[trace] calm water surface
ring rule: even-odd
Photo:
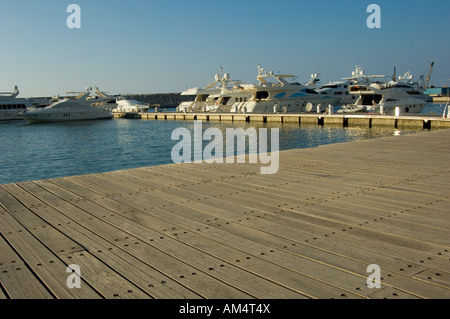
[[[172,163],[170,150],[179,140],[171,140],[172,131],[177,128],[184,127],[190,130],[193,136],[193,122],[186,121],[164,121],[115,119],[109,120],[61,123],[30,124],[22,121],[0,123],[0,134],[2,138],[0,144],[0,184],[83,174],[104,172],[123,169]],[[279,128],[280,150],[315,147],[320,145],[372,138],[394,134],[395,129],[375,129],[341,128],[272,124],[257,124],[225,122],[202,122],[203,130],[212,127],[220,127],[225,137],[226,127]],[[402,131],[401,134],[409,133],[415,131]]]

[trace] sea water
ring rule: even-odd
[[[171,139],[172,132],[177,128],[184,127],[192,131],[194,126],[193,121],[117,119],[109,120],[30,124],[24,121],[0,122],[0,184],[102,172],[173,163],[171,156],[172,149],[178,141]],[[279,128],[279,150],[300,148],[309,148],[327,144],[338,143],[391,135],[399,135],[399,131],[392,128],[349,128],[291,124],[220,122],[207,122],[202,123],[203,130],[212,127],[220,128],[225,134],[226,127],[236,128],[241,127],[245,130],[250,127],[259,128]],[[422,129],[402,130],[400,134],[416,132]],[[436,106],[437,113],[441,107]]]

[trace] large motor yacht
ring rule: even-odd
[[[356,101],[355,95],[350,95],[348,87],[354,83],[350,81],[335,81],[321,86],[317,91],[320,94],[327,96],[333,97],[339,99],[335,104],[342,105],[349,104]]]
[[[361,65],[356,65],[354,71],[352,71],[351,76],[343,78],[341,81],[336,81],[323,85],[318,89],[318,93],[323,95],[338,98],[337,105],[344,105],[351,104],[356,102],[357,96],[350,94],[349,89],[350,86],[359,83],[364,85],[368,85],[371,83],[379,82],[378,78],[379,79],[386,78],[386,75],[366,75]]]
[[[410,96],[421,99],[425,100],[425,102],[432,102],[432,97],[424,93],[423,89],[419,86],[419,83],[415,82],[413,82],[413,77],[409,71],[402,76],[399,76],[397,80],[393,85],[400,88],[404,89]]]
[[[251,96],[249,100],[235,103],[230,112],[247,113],[262,113],[285,112],[324,112],[328,106],[336,103],[337,99],[332,97],[320,95],[315,91],[297,82],[287,81],[291,78],[296,78],[292,75],[275,75],[258,66],[258,77],[257,75],[258,84],[242,86],[242,92],[252,92]]]
[[[354,113],[363,112],[387,114],[394,114],[398,106],[400,114],[420,113],[427,103],[424,99],[415,97],[409,94],[398,82],[391,81],[383,84],[377,83],[372,83],[369,85],[356,84],[349,87],[350,93],[358,97],[357,101],[352,104],[345,105],[337,113]]]
[[[77,96],[65,98],[53,103],[46,107],[41,109],[29,110],[24,111],[18,114],[24,119],[29,122],[56,122],[79,121],[87,120],[110,119],[114,116],[110,112],[100,108],[92,106],[93,101],[99,99],[93,99],[90,96],[91,88],[87,88],[86,92],[83,92]]]
[[[230,112],[231,109],[235,102],[247,100],[251,97],[251,93],[243,90],[243,83],[238,80],[231,80],[229,73],[222,73],[222,68],[220,73],[215,75],[215,80],[203,88],[190,88],[180,94],[183,95],[195,96],[194,101],[189,101],[181,102],[177,108],[177,111],[184,112]]]
[[[23,120],[19,115],[19,113],[30,108],[44,107],[50,104],[50,100],[43,98],[33,99],[21,98],[17,98],[20,92],[17,86],[14,86],[14,92],[0,92],[0,121]]]

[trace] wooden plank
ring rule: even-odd
[[[270,295],[275,298],[278,296],[290,296],[293,298],[301,298],[302,296],[278,285],[274,285],[265,279],[263,280],[250,273],[242,272],[237,268],[230,265],[226,267],[221,267],[221,271],[217,273],[213,271],[209,271],[210,274],[216,276],[223,281],[230,281],[233,286],[239,287],[242,281],[238,278],[244,277],[248,278],[249,281],[243,289],[254,295],[261,291],[261,287],[263,286],[270,290],[269,296]],[[211,268],[215,268],[210,266],[218,263],[217,257],[202,255],[198,255],[198,251],[181,244],[177,239],[177,241],[165,240],[167,241],[159,242],[158,248],[164,250],[167,254],[175,255],[187,264],[190,264],[197,268],[201,269],[205,272]],[[152,237],[149,229],[142,230],[135,224],[133,230],[127,230],[131,233],[141,233],[143,238],[145,236],[149,236],[153,239],[159,237],[154,233]],[[117,227],[124,227],[129,222],[121,220],[122,221],[117,222]],[[96,213],[101,211],[100,207],[95,209],[88,209],[88,210]],[[147,204],[141,207],[149,207]],[[127,202],[126,198],[122,203]],[[114,198],[118,200],[118,195]],[[151,245],[154,243],[147,242]],[[108,217],[106,214],[104,218]]]
[[[38,207],[37,213],[47,219],[52,220],[57,227],[81,243],[94,255],[105,263],[114,267],[114,269],[142,289],[155,298],[161,298],[165,299],[169,298],[178,299],[182,298],[195,299],[199,298],[199,296],[169,277],[166,276],[134,256],[120,249],[115,249],[115,246],[98,235],[79,225],[71,219],[50,207]]]
[[[450,288],[450,274],[448,271],[444,271],[435,269],[427,269],[415,275],[414,277],[417,278],[423,279],[440,285],[445,287]]]
[[[273,195],[273,193],[277,193],[285,195],[293,195],[297,196],[300,194],[295,194],[294,192],[290,193],[291,192],[284,189],[286,187],[290,187],[292,190],[292,186],[291,188],[289,180],[288,182],[278,185],[274,185],[276,189],[270,189],[272,185],[269,185],[270,193],[270,195]],[[375,193],[379,191],[386,191],[383,189],[379,189],[378,187],[376,188],[372,188],[371,187],[370,192]],[[320,188],[320,183],[316,186],[313,184],[308,183],[308,188],[315,187]],[[405,193],[401,191],[397,197],[401,198],[404,197]],[[427,194],[419,194],[422,195],[418,197],[424,197],[422,198],[426,199],[429,197],[425,195]],[[233,181],[233,186],[236,187],[236,182],[239,186],[239,181],[238,181]],[[389,196],[396,193],[395,191],[389,191]],[[323,196],[319,196],[319,198],[324,196],[322,194],[326,194],[326,190],[323,190],[321,195]],[[358,188],[358,192],[359,194],[362,190]],[[248,182],[249,178],[246,178],[246,182]],[[266,190],[262,189],[260,190],[263,192]],[[331,182],[327,181],[327,185]],[[419,195],[416,192],[415,196]],[[342,191],[340,191],[336,193],[340,193]],[[319,188],[318,191],[316,192],[319,192]],[[403,204],[406,204],[406,200],[405,203]],[[435,195],[434,198],[436,198]],[[290,186],[285,186],[288,185]],[[246,187],[245,185],[244,188]],[[303,194],[303,189],[302,192]]]
[[[151,296],[146,293],[137,286],[130,282],[119,273],[88,252],[86,251],[66,254],[63,258],[69,265],[74,264],[80,267],[80,276],[86,283],[81,283],[80,288],[76,289],[81,289],[85,284],[95,288],[104,298],[111,299],[149,299]],[[88,297],[84,297],[86,300]]]
[[[152,208],[151,212],[148,211],[144,214],[139,214],[139,211],[137,210],[128,211],[126,215],[130,218],[130,214],[132,214],[134,220],[138,220],[142,223],[144,223],[148,226],[158,225],[158,221],[154,219],[148,219],[150,218],[149,214],[153,213],[154,211]],[[317,281],[316,286],[322,286],[321,292],[318,296],[326,297],[324,296],[330,297],[332,296],[338,298],[343,292],[342,290],[338,290],[332,287],[325,288],[323,287],[327,286]],[[305,284],[305,281],[310,282],[308,286],[311,286],[311,282],[312,280],[307,277],[302,279],[303,276],[298,274],[295,276],[286,276],[286,278],[280,277],[280,280],[284,280],[286,284],[290,281],[289,285],[293,286],[292,285],[299,281]],[[261,266],[257,268],[268,275],[272,273],[278,275],[275,277],[279,277],[280,273],[283,273],[283,269],[279,269],[276,271],[270,272],[274,266],[270,264],[264,264],[263,263],[264,267]],[[220,251],[220,243],[208,244],[203,242],[202,247],[212,247],[211,253],[217,253],[218,248]],[[236,257],[233,258],[229,257],[229,262],[236,263],[235,259]],[[166,224],[162,227],[169,228],[170,224]],[[333,295],[329,295],[329,290],[334,291]],[[143,233],[148,234],[149,233],[148,228]],[[91,211],[99,211],[98,207],[96,210],[88,209]],[[173,251],[178,251],[179,249],[177,246]],[[119,221],[118,224],[122,225],[125,223]],[[181,228],[180,230],[178,225],[177,225],[179,231],[184,233]],[[286,281],[287,277],[291,279],[287,283]],[[185,236],[191,237],[194,235],[190,234]],[[221,253],[220,258],[225,258]],[[180,240],[179,236],[176,236],[177,240]],[[256,271],[252,266],[251,270]],[[133,233],[136,233],[136,230],[133,230]],[[242,259],[242,253],[241,255],[240,259]],[[241,264],[238,265],[242,268]],[[85,209],[87,207],[82,207]],[[167,212],[164,213],[167,215]],[[286,273],[286,269],[284,272]]]
[[[235,184],[235,182],[232,183]],[[216,186],[215,185],[215,187],[216,187]]]
[[[51,293],[47,290],[36,275],[31,272],[27,265],[5,240],[1,235],[0,237],[0,280],[1,286],[3,286],[9,298],[16,299],[32,299],[36,298],[41,299],[52,299],[53,297]],[[5,212],[1,210],[0,214],[5,214]],[[7,298],[5,294],[3,298]],[[27,287],[27,290],[22,288]]]
[[[68,265],[63,263],[60,259],[43,244],[39,241],[25,228],[21,225],[10,215],[6,213],[0,215],[0,231],[14,250],[19,252],[21,258],[28,266],[39,278],[46,290],[50,291],[55,298],[98,298],[100,297],[94,290],[85,284],[81,289],[69,289],[66,283],[68,276],[66,270]]]
[[[390,287],[386,287],[382,289],[378,291],[377,291],[370,295],[371,298],[376,299],[419,299],[420,297],[409,294],[402,291],[398,289]]]
[[[79,265],[84,273],[83,280],[91,280],[96,285],[96,290],[103,296],[113,297],[116,293],[123,297],[133,297],[142,298],[146,295],[125,281],[122,276],[108,269],[104,264],[93,258],[82,258],[85,262]],[[45,242],[52,251],[69,265],[74,255],[88,256],[87,252],[75,242],[54,228],[49,225],[34,214],[30,214],[27,216],[17,216],[22,223],[31,229],[34,236],[36,236],[41,242]],[[23,187],[34,193],[54,202],[61,206],[65,204],[54,196],[42,196],[46,193],[43,189],[32,183],[22,183]],[[97,292],[92,295],[90,286],[86,286],[83,293],[85,293],[84,298],[92,298],[98,296]],[[25,195],[26,190],[21,191],[16,187],[15,192],[16,196]],[[33,205],[34,210],[44,206],[44,200],[38,205]],[[118,292],[124,289],[134,292],[126,294]],[[80,289],[69,289],[77,292]],[[117,291],[114,294],[110,291]]]
[[[122,230],[102,221],[102,217],[92,217],[92,214],[97,213],[102,210],[97,206],[97,210],[90,212],[91,219],[88,219],[85,211],[77,208],[71,204],[67,204],[64,208],[64,213],[67,214],[78,223],[96,233],[100,233],[104,237],[111,243],[125,250],[150,264],[156,264],[155,268],[161,271],[181,272],[185,274],[190,273],[196,273],[195,279],[190,276],[189,284],[195,287],[199,285],[210,287],[211,291],[206,290],[201,293],[213,296],[225,296],[239,298],[247,298],[250,296],[242,292],[231,286],[226,284],[221,281],[214,279],[214,275],[222,276],[222,272],[212,271],[206,271],[202,272],[198,267],[194,268],[176,258],[169,254],[162,252],[152,241],[146,242],[127,233]],[[161,239],[155,236],[154,240],[160,243]],[[194,264],[197,260],[193,260]]]
[[[28,206],[25,205],[11,194],[0,188],[0,201],[5,209],[32,234],[43,243],[45,243],[47,248],[57,254],[63,254],[67,252],[72,252],[84,250],[84,248],[51,226],[44,220],[33,213],[30,209],[31,209],[47,205],[46,204],[33,196],[32,201],[30,194],[25,190],[17,186],[14,189],[14,194],[22,200],[22,198],[28,198]]]
[[[435,293],[435,296],[441,296],[442,295],[442,291],[439,291]],[[181,209],[177,209],[177,212],[181,211],[179,210]],[[415,269],[416,272],[419,270]],[[405,285],[408,286],[408,284]],[[152,212],[154,211],[153,209]],[[209,226],[211,225],[210,223]]]
[[[97,211],[98,211],[98,209],[94,210]],[[92,209],[92,211],[93,211],[93,210]]]
[[[225,202],[224,201],[223,205],[227,205],[229,210],[230,209],[232,208],[229,206],[233,204],[228,204]],[[414,269],[416,270],[412,269],[410,270],[414,271],[417,271],[417,268]],[[403,247],[401,250],[403,251]],[[174,196],[172,195],[171,195],[172,197]],[[395,252],[394,254],[396,254]],[[400,266],[399,268],[401,268]]]
[[[440,244],[446,244],[445,238],[448,238],[446,231],[436,227],[428,227],[425,225],[418,225],[411,223],[403,222],[399,222],[396,224],[406,224],[407,233],[411,236],[418,238],[423,241],[429,238],[430,241],[443,242]],[[244,205],[250,203],[253,207],[259,203],[264,201],[264,194],[260,195],[254,193],[258,192],[247,192],[240,197],[241,201],[238,202]],[[287,209],[295,210],[295,204],[298,204],[295,199],[286,197],[280,197],[277,203],[277,194],[275,196],[272,191],[266,194],[272,197],[272,207],[275,208],[275,203],[280,205],[284,203],[293,204],[294,202],[294,207],[291,206],[283,207]],[[405,232],[397,227],[391,227],[390,229],[394,234],[405,235]],[[383,232],[389,231],[389,226],[384,223],[378,227]],[[233,181],[229,186],[236,189],[236,181]],[[317,224],[323,224],[325,219],[319,218]],[[306,215],[297,213],[291,216],[301,217]],[[209,189],[217,189],[217,183],[214,187],[208,186]],[[235,195],[231,193],[227,196],[234,195],[231,197],[236,198],[239,194]],[[205,193],[200,187],[199,191]],[[340,228],[345,227],[341,223]],[[246,189],[244,186],[242,189]],[[301,208],[298,205],[297,208]],[[411,230],[416,230],[412,232]],[[251,198],[255,197],[255,199]]]
[[[159,219],[165,214],[167,215],[167,211],[159,210],[156,208],[144,214],[136,210],[126,213],[127,217],[133,220],[139,220],[141,225],[145,225],[147,227],[141,230],[135,227],[130,227],[130,232],[136,233],[141,232],[145,234],[151,234],[149,228],[154,229],[167,235],[169,230],[174,233],[173,237],[178,241],[185,243],[189,243],[192,247],[199,248],[211,255],[213,255],[230,263],[236,264],[236,260],[242,260],[245,254],[224,245],[219,241],[212,242],[203,237],[181,228],[186,223],[193,224],[192,229],[200,227],[198,223],[194,223],[190,220],[185,220],[183,224],[170,224],[168,220]],[[301,273],[296,273],[271,263],[266,263],[255,255],[252,262],[247,268],[243,263],[238,264],[239,268],[244,268],[263,277],[277,282],[282,285],[301,292],[306,284],[312,285],[312,280]],[[343,291],[317,282],[315,285],[321,287],[319,296],[326,297],[339,297]],[[174,254],[182,247],[174,247],[172,250]],[[157,211],[159,211],[159,217],[151,217]],[[123,225],[125,224],[119,220],[115,223]],[[192,255],[193,251],[188,254]]]

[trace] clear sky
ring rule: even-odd
[[[296,75],[299,82],[306,82],[312,73],[321,73],[322,84],[350,75],[356,64],[361,64],[367,74],[392,74],[395,65],[399,76],[410,70],[417,81],[421,75],[426,76],[431,62],[435,62],[430,84],[437,86],[450,85],[450,1],[390,0],[314,0],[279,0],[275,1],[257,0],[68,0],[0,0],[0,91],[11,91],[14,84],[19,86],[21,97],[61,95],[68,91],[80,91],[89,86],[95,86],[112,94],[181,92],[188,87],[204,86],[212,81],[220,66],[236,80],[255,82],[258,64],[273,72]],[[381,29],[368,29],[366,22],[370,14],[365,11],[372,2],[381,7]],[[81,29],[68,29],[66,21],[71,13],[66,12],[67,6],[73,3],[81,7]]]

